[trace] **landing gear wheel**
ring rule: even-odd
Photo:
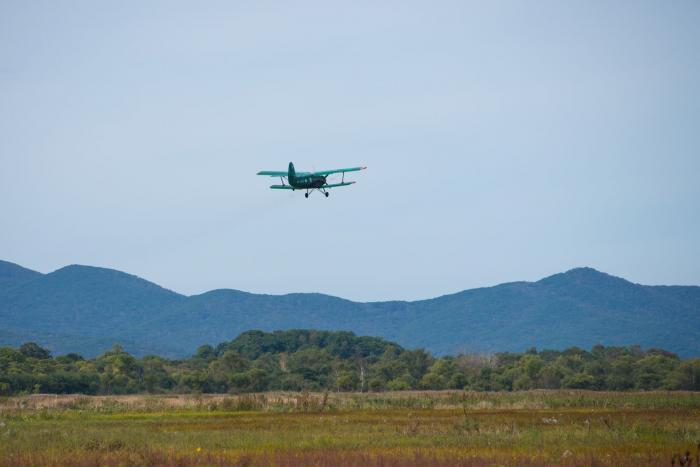
[[[329,193],[327,191],[325,194],[326,199],[327,198],[329,197]]]
[[[305,198],[309,199],[307,198],[309,198],[309,194],[307,193],[305,193]]]

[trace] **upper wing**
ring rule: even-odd
[[[256,174],[259,175],[265,176],[280,177],[286,177],[288,176],[288,172],[278,171],[261,171]],[[305,172],[296,172],[297,177],[301,176],[305,176],[312,175],[311,173]]]
[[[337,173],[342,173],[360,171],[366,169],[366,167],[356,167],[352,168],[347,168],[343,169],[331,170],[315,172],[311,173],[311,175],[318,176],[324,176]]]

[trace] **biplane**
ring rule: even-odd
[[[323,193],[327,198],[329,195],[328,189],[352,185],[355,181],[345,182],[345,173],[360,171],[366,169],[366,167],[359,167],[331,170],[312,172],[296,172],[293,163],[289,162],[288,172],[276,171],[261,171],[256,174],[262,176],[280,177],[282,185],[271,185],[270,189],[285,190],[306,190],[305,196],[307,199],[314,190]],[[338,183],[328,183],[328,177],[334,174],[342,174],[342,180]]]

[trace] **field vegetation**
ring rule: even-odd
[[[378,393],[296,392],[274,392],[234,395],[135,395],[113,396],[45,395],[14,396],[0,400],[0,465],[307,465],[328,466],[349,465],[446,465],[482,466],[491,465],[589,465],[624,466],[668,465],[675,454],[677,466],[687,450],[695,463],[700,432],[700,394],[689,392],[604,392],[559,390],[514,392],[412,391]]]

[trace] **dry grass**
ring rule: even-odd
[[[297,412],[301,411],[412,408],[440,409],[465,408],[472,410],[508,409],[521,410],[568,408],[616,409],[631,408],[682,408],[700,410],[700,393],[675,391],[625,392],[535,390],[509,393],[495,392],[425,391],[409,391],[378,393],[345,393],[271,392],[256,394],[231,395],[211,394],[94,396],[41,394],[0,398],[0,414],[44,409],[63,410],[88,409],[102,411],[143,411],[150,412],[163,410],[288,411]]]

